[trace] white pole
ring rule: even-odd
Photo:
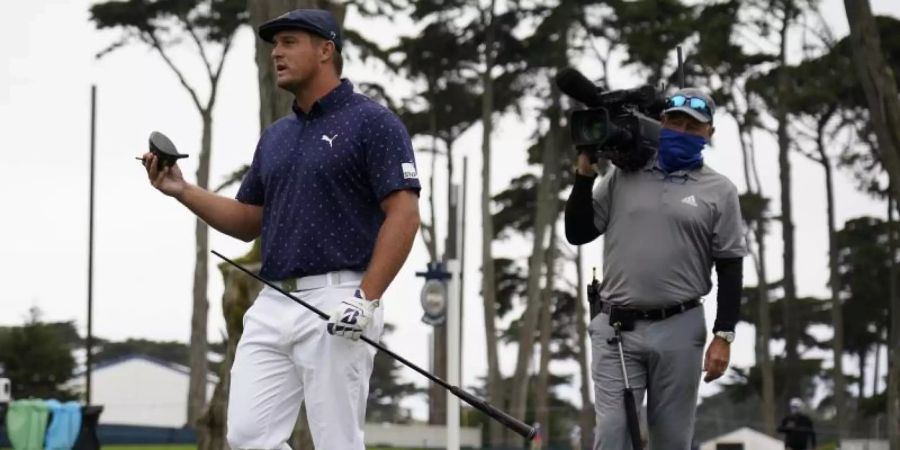
[[[460,262],[457,258],[447,261],[447,269],[451,276],[448,287],[447,310],[447,380],[450,385],[460,386],[460,350],[459,346],[461,321],[460,314],[460,294],[459,290],[460,278]],[[447,390],[447,450],[460,450],[460,399]]]

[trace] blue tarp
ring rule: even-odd
[[[71,402],[61,403],[56,400],[47,400],[47,406],[49,407],[52,417],[46,433],[44,450],[68,450],[74,447],[77,438],[81,427],[82,417],[81,405],[76,402]]]

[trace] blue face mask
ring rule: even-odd
[[[660,166],[665,172],[670,173],[675,171],[689,169],[697,167],[702,164],[703,158],[701,152],[707,142],[704,137],[692,134],[680,132],[666,128],[662,128],[660,135],[659,149],[657,158]]]

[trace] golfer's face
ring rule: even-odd
[[[291,91],[301,87],[313,77],[318,69],[318,54],[316,42],[308,33],[298,30],[285,30],[277,33],[273,38],[273,46],[271,54],[276,74],[276,83],[278,87]]]

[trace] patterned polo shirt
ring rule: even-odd
[[[594,225],[604,236],[604,262],[601,298],[615,305],[648,308],[668,306],[707,295],[712,287],[711,272],[714,259],[739,258],[747,254],[737,189],[731,181],[708,166],[665,174],[654,158],[644,168],[628,173],[613,168],[595,187],[593,195]]]
[[[340,85],[314,104],[307,114],[294,105],[294,113],[278,120],[262,133],[249,170],[236,196],[238,201],[264,207],[261,235],[262,265],[260,275],[272,281],[342,270],[365,271],[371,258],[377,234],[384,219],[380,203],[392,192],[408,189],[418,193],[420,187],[410,138],[404,125],[395,114],[362,94],[354,93],[352,83],[343,79]]]

